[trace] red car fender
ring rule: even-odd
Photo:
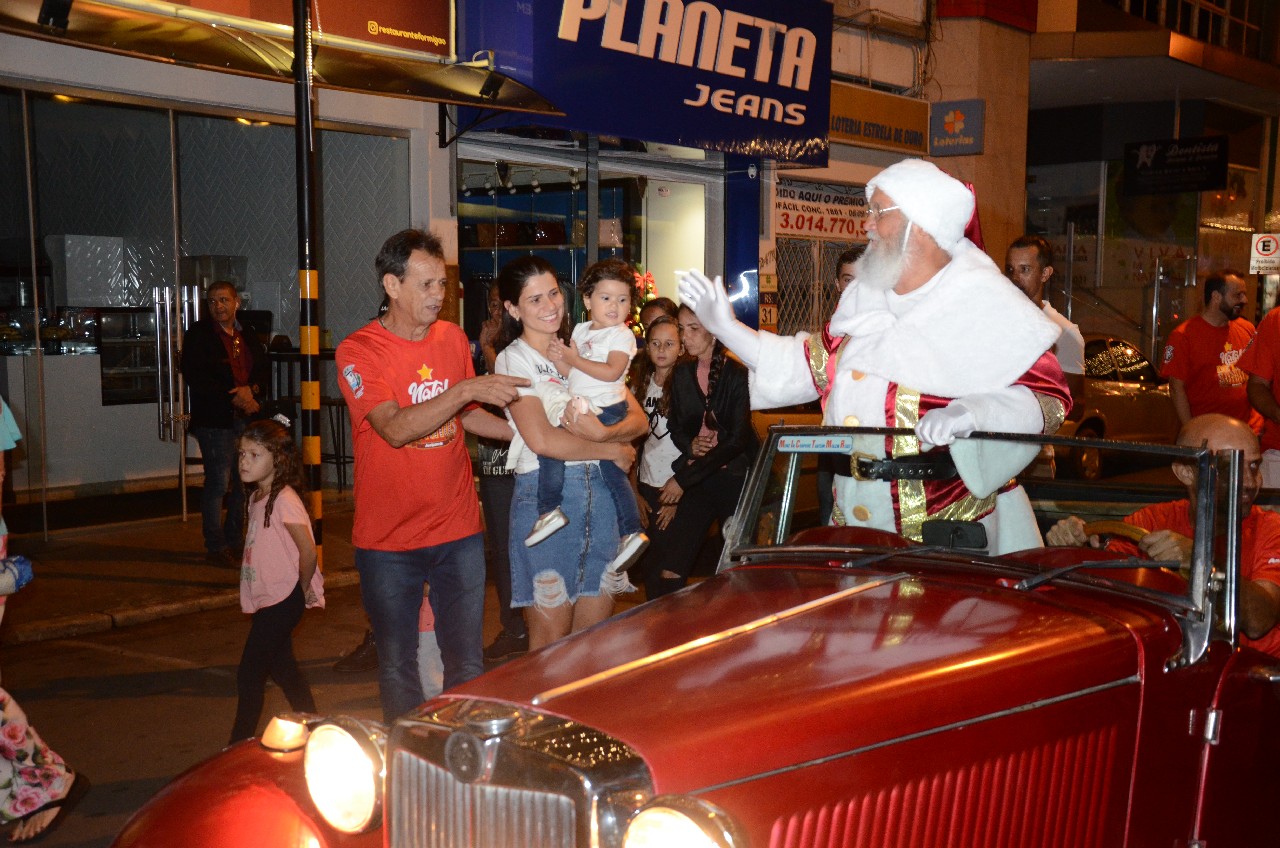
[[[230,748],[183,773],[133,815],[111,845],[119,848],[233,848],[237,846],[318,846],[322,848],[376,848],[382,845],[382,828],[358,835],[345,835],[331,828],[314,808],[305,784],[301,751],[284,754],[266,750],[253,739]]]

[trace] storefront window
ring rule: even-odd
[[[1121,161],[1042,166],[1029,169],[1027,231],[1044,234],[1055,248],[1056,285],[1050,292],[1051,302],[1087,332],[1104,333],[1130,339],[1155,360],[1167,335],[1177,324],[1200,311],[1201,298],[1199,282],[1212,271],[1245,265],[1249,252],[1259,178],[1256,170],[1230,166],[1226,187],[1208,191],[1134,195],[1124,193]],[[1265,287],[1258,300],[1265,306],[1269,292]]]
[[[8,480],[23,500],[97,494],[100,489],[166,488],[182,476],[182,460],[170,439],[182,440],[180,409],[156,405],[158,377],[178,356],[164,348],[164,321],[157,327],[156,292],[175,294],[182,283],[200,285],[227,278],[241,288],[245,309],[270,316],[270,330],[296,345],[299,307],[293,128],[265,121],[178,113],[164,105],[122,105],[54,94],[0,90],[0,107],[7,116],[0,134],[0,383],[25,435]],[[380,297],[371,264],[383,239],[410,222],[408,141],[401,136],[322,129],[318,133],[321,239],[321,318],[332,344],[373,317]],[[114,437],[110,451],[85,434],[84,421]],[[322,372],[322,395],[337,395],[335,374]],[[27,212],[35,208],[34,245]],[[336,276],[333,287],[324,285],[330,268]]]
[[[521,254],[536,253],[551,263],[574,304],[573,320],[583,319],[580,300],[573,291],[583,270],[594,258],[619,257],[654,275],[655,295],[675,298],[677,272],[690,268],[713,269],[722,261],[721,245],[708,244],[709,218],[720,219],[714,202],[721,176],[720,155],[657,145],[650,151],[635,143],[586,150],[576,142],[512,145],[509,138],[491,136],[462,142],[458,167],[457,202],[461,280],[464,294],[463,327],[475,339],[487,312],[484,301],[490,284],[505,262]],[[588,227],[592,226],[589,172],[597,171],[595,200],[596,254],[589,253]]]

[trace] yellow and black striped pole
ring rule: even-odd
[[[301,449],[310,500],[309,504],[317,550],[317,567],[323,570],[322,527],[323,523],[321,457],[319,414],[320,407],[319,366],[320,333],[319,326],[319,277],[313,261],[314,249],[317,244],[315,180],[315,154],[311,80],[312,62],[312,47],[308,0],[293,0],[294,28],[295,134],[300,307],[299,318],[300,378],[302,438]]]

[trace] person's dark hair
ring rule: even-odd
[[[677,318],[679,309],[678,305],[670,298],[663,296],[659,296],[644,302],[639,305],[639,311],[642,312],[656,307],[662,311],[662,315],[675,319]]]
[[[289,429],[274,418],[249,423],[239,438],[238,445],[246,441],[252,441],[264,447],[271,456],[274,474],[265,508],[264,527],[269,527],[272,512],[278,494],[286,486],[292,486],[300,496],[306,491],[300,453]],[[246,527],[249,507],[252,498],[250,492],[246,492],[245,503]]]
[[[715,389],[727,358],[727,350],[720,340],[715,337],[710,365],[706,395],[707,408],[710,409],[711,399],[714,395]],[[687,312],[692,315],[697,315],[687,304],[681,304],[679,312]]]
[[[1214,293],[1224,296],[1226,289],[1226,278],[1232,276],[1244,280],[1244,275],[1231,268],[1225,268],[1211,274],[1206,278],[1203,299],[1204,304],[1208,305]]]
[[[225,280],[218,280],[209,284],[205,290],[205,297],[208,298],[217,289],[223,288],[228,290],[239,299],[240,295],[239,291],[232,282]]]
[[[636,397],[642,402],[648,394],[651,382],[655,373],[654,365],[648,355],[637,355],[633,361],[627,381]],[[681,339],[681,331],[676,317],[664,314],[657,316],[645,330],[646,350],[654,329],[665,326],[672,326],[676,331],[677,339]],[[669,415],[671,379],[668,379],[663,388],[656,412],[665,417]]]
[[[845,250],[838,257],[836,263],[836,269],[837,275],[842,266],[856,262],[862,256],[866,249],[866,244],[855,246]]]
[[[428,231],[413,228],[400,231],[387,239],[382,246],[375,260],[376,280],[381,290],[384,275],[389,274],[403,280],[409,259],[415,250],[420,250],[444,263],[445,259],[443,246],[438,237]],[[389,309],[389,298],[384,291],[378,311],[379,317]]]
[[[524,287],[530,278],[544,273],[556,277],[555,270],[547,260],[535,255],[523,255],[509,261],[501,269],[495,281],[500,299],[504,304],[502,320],[502,331],[495,349],[500,351],[523,334],[523,326],[521,321],[513,316],[505,307],[506,303],[517,304]],[[568,344],[570,337],[568,311],[567,305],[558,336]]]
[[[1016,249],[1034,248],[1037,252],[1038,260],[1042,268],[1052,268],[1054,255],[1052,245],[1042,236],[1034,234],[1026,234],[1014,240],[1009,246],[1009,250]]]
[[[623,260],[615,258],[607,258],[593,263],[584,270],[577,287],[578,292],[584,299],[590,296],[600,281],[605,280],[614,280],[625,283],[628,287],[628,291],[634,295],[634,289],[636,277],[635,269],[628,263]]]

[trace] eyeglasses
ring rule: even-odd
[[[868,219],[873,221],[877,220],[887,213],[897,210],[900,208],[897,204],[889,207],[879,208],[869,206],[867,210],[867,215]]]

